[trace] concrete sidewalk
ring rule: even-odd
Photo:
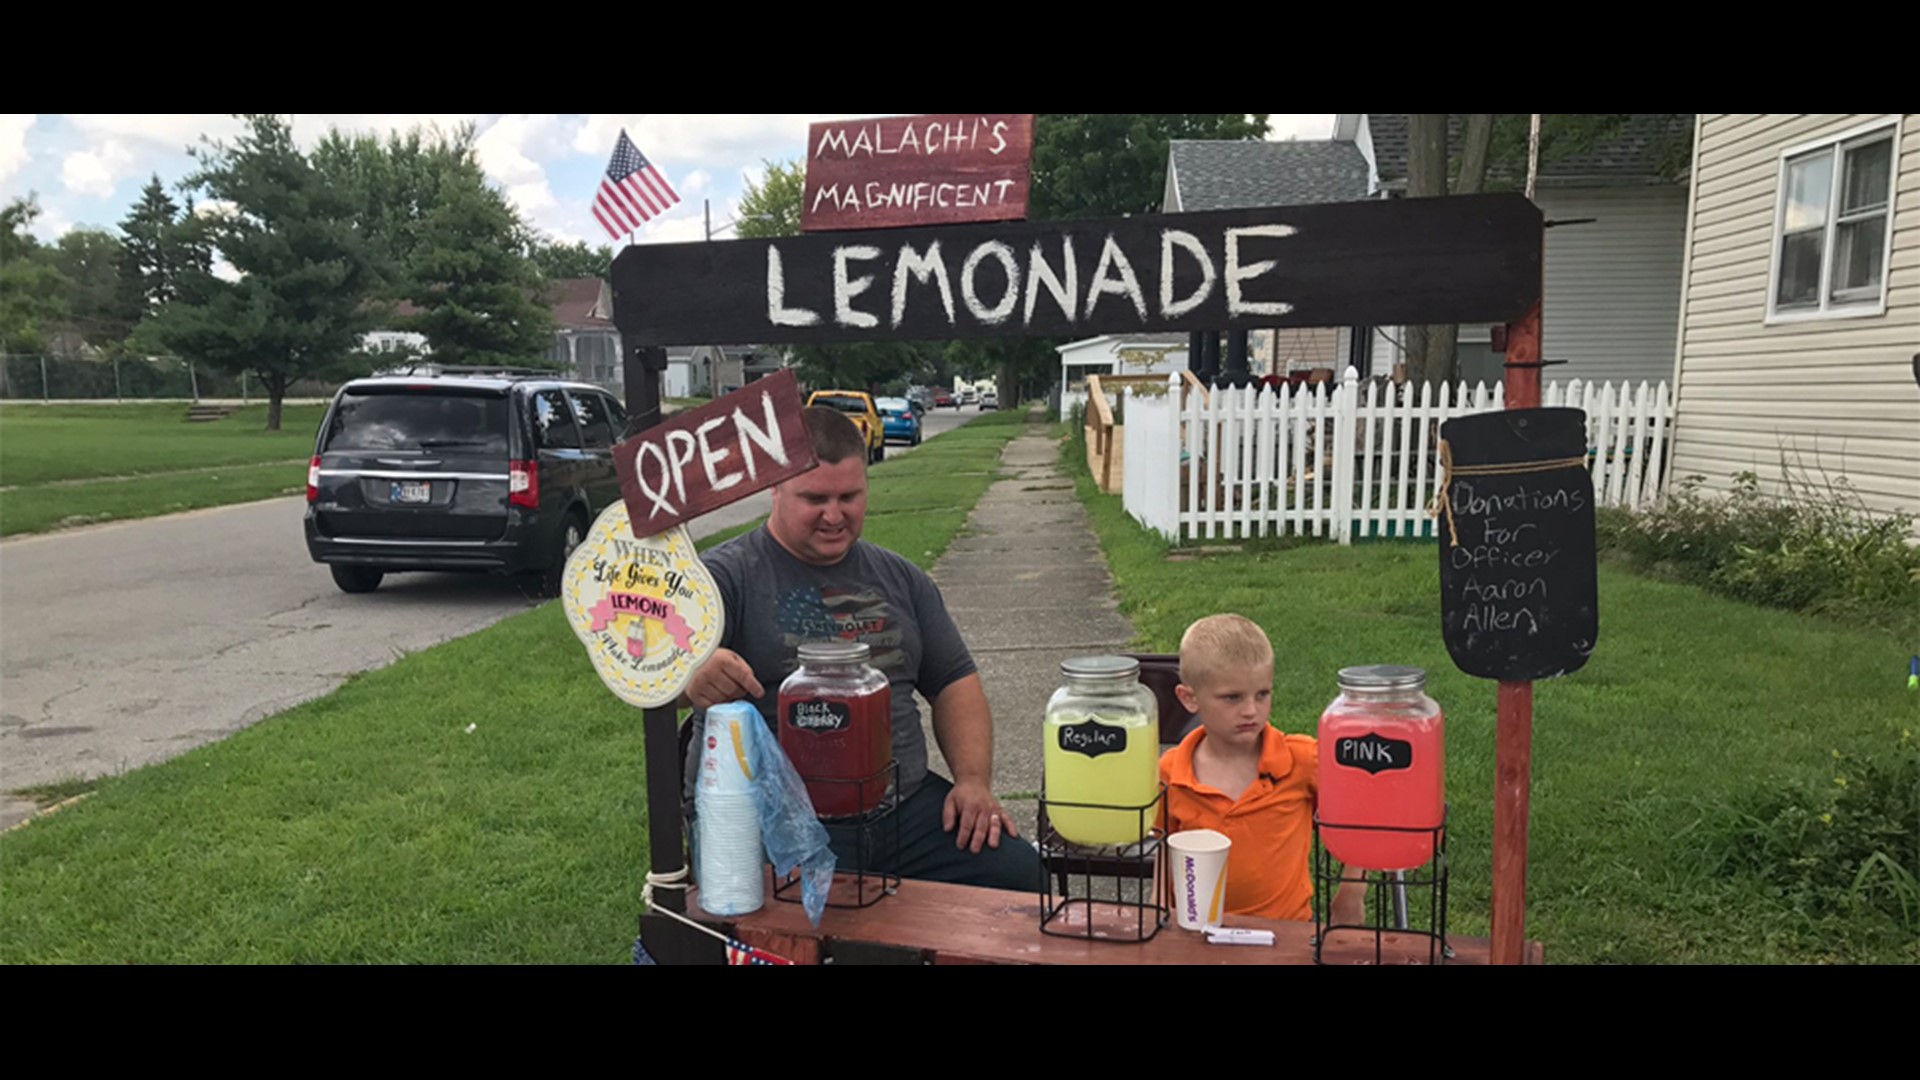
[[[1025,838],[1033,839],[1042,769],[1042,726],[1047,702],[1060,683],[1059,663],[1074,656],[1126,652],[1135,632],[1118,610],[1108,569],[1087,514],[1074,493],[1074,482],[1059,465],[1062,446],[1052,440],[1039,414],[1032,414],[1024,432],[1005,446],[1000,465],[1011,475],[994,483],[977,504],[964,530],[931,571],[978,665],[993,714],[995,730],[994,787]],[[934,767],[951,776],[928,729]]]

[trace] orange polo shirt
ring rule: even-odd
[[[1313,815],[1317,801],[1317,743],[1314,737],[1288,734],[1270,727],[1264,734],[1256,778],[1238,800],[1197,780],[1193,766],[1194,752],[1207,733],[1198,726],[1183,741],[1163,754],[1158,772],[1167,786],[1167,807],[1170,830],[1213,829],[1230,838],[1225,905],[1228,913],[1289,920],[1311,920]]]

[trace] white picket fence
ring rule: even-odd
[[[1440,481],[1437,454],[1439,425],[1448,418],[1505,408],[1504,386],[1398,386],[1359,380],[1351,367],[1344,382],[1278,391],[1255,389],[1215,391],[1205,399],[1172,381],[1166,394],[1130,391],[1124,404],[1124,506],[1137,520],[1172,540],[1307,535],[1335,537],[1344,544],[1358,538],[1432,536],[1433,522],[1426,510]],[[1579,407],[1587,413],[1588,461],[1599,505],[1639,507],[1658,497],[1666,470],[1675,408],[1668,386],[1595,384],[1574,380],[1543,386],[1542,405]]]

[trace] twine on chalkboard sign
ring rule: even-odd
[[[1458,547],[1458,540],[1450,498],[1450,486],[1453,479],[1460,476],[1509,475],[1551,471],[1556,469],[1581,466],[1586,462],[1586,455],[1540,461],[1469,466],[1455,466],[1452,461],[1449,442],[1442,438],[1439,442],[1440,484],[1427,511],[1429,517],[1438,518],[1444,513],[1450,537],[1450,546]]]

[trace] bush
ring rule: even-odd
[[[1700,492],[1701,476],[1688,477],[1657,507],[1639,514],[1612,510],[1601,513],[1597,531],[1602,549],[1616,552],[1640,569],[1707,588],[1721,595],[1754,603],[1847,619],[1906,633],[1920,627],[1920,549],[1909,543],[1913,520],[1905,515],[1877,515],[1867,510],[1844,478],[1816,484],[1793,476],[1778,497],[1762,493],[1754,473],[1739,474],[1729,497],[1713,497]]]
[[[1724,873],[1755,876],[1775,898],[1815,923],[1886,916],[1908,932],[1920,932],[1920,747],[1909,728],[1902,730],[1891,754],[1870,759],[1854,758],[1834,750],[1832,774],[1827,784],[1793,786],[1759,795],[1733,808],[1718,848]]]

